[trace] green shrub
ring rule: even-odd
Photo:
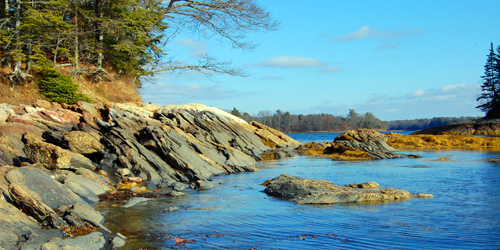
[[[61,103],[73,104],[79,101],[91,102],[91,99],[83,94],[76,92],[80,86],[73,82],[70,76],[63,75],[57,72],[49,70],[40,73],[43,79],[38,81],[39,89],[40,93],[44,95],[49,101]]]

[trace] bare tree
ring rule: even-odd
[[[191,29],[192,32],[203,37],[217,36],[230,42],[233,47],[244,49],[254,49],[256,45],[246,40],[246,34],[251,31],[272,31],[278,28],[279,23],[271,17],[270,13],[256,4],[254,0],[169,0],[165,12],[165,16],[170,27],[166,32],[171,32],[170,37],[174,37],[179,32],[186,29]],[[169,71],[176,70],[194,70],[202,72],[209,72],[242,76],[244,74],[239,70],[229,67],[229,63],[225,62],[219,62],[214,56],[204,55],[196,65],[169,65],[160,69]]]

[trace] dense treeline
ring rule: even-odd
[[[183,30],[202,36],[218,35],[236,47],[243,48],[252,46],[243,40],[247,31],[273,30],[278,23],[271,19],[268,12],[256,5],[253,0],[234,0],[228,1],[210,0],[69,0],[1,0],[0,5],[0,66],[12,68],[13,73],[10,77],[13,84],[35,72],[48,67],[65,66],[71,68],[71,73],[92,75],[96,81],[106,79],[106,69],[111,68],[119,74],[137,77],[154,74],[159,71],[178,70],[194,70],[238,75],[238,71],[227,67],[226,63],[215,60],[213,56],[201,55],[196,63],[184,63],[163,58],[166,54],[164,46]]]
[[[374,116],[372,113],[358,114],[352,108],[346,116],[337,116],[329,114],[320,114],[296,115],[278,110],[274,113],[270,111],[261,111],[256,115],[251,115],[247,113],[242,113],[234,107],[231,113],[247,121],[255,121],[287,133],[316,132],[339,131],[344,131],[348,129],[369,128],[379,130],[420,130],[453,123],[469,122],[475,119],[470,117],[452,118],[447,118],[443,117],[428,119],[403,120],[391,121],[382,121]]]
[[[462,123],[473,122],[479,118],[477,117],[462,117],[458,118],[452,117],[437,117],[430,119],[424,119],[404,120],[400,120],[388,121],[388,130],[421,130],[451,124],[458,123]]]

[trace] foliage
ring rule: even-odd
[[[79,101],[91,102],[90,98],[82,94],[77,92],[79,85],[73,82],[70,76],[63,75],[54,71],[49,71],[41,73],[43,79],[38,81],[39,88],[41,93],[50,101],[61,103],[73,104]]]
[[[344,131],[350,129],[367,128],[381,130],[421,130],[438,126],[442,126],[453,123],[463,123],[472,121],[476,118],[468,117],[453,118],[451,117],[440,117],[429,119],[401,120],[391,121],[383,121],[379,119],[373,114],[369,112],[361,115],[350,109],[346,116],[337,116],[329,114],[311,114],[305,115],[301,114],[295,115],[279,110],[273,113],[270,111],[261,111],[256,115],[251,115],[245,112],[243,114],[235,108],[230,113],[248,121],[256,121],[263,124],[288,133],[315,132],[338,131]]]
[[[166,70],[196,70],[204,72],[239,74],[237,70],[230,69],[225,62],[218,62],[213,56],[203,55],[197,64],[181,64],[172,60],[165,60],[166,53],[164,47],[180,32],[188,30],[194,35],[205,37],[215,35],[227,40],[236,47],[243,48],[252,46],[243,40],[248,31],[273,30],[278,25],[264,9],[255,4],[255,0],[201,0],[197,1],[183,0],[103,0],[85,1],[63,0],[1,0],[0,8],[0,65],[14,68],[18,74],[22,69],[27,73],[44,67],[42,56],[56,65],[71,66],[73,73],[93,74],[102,71],[104,66],[132,79]]]
[[[371,113],[367,113],[362,115],[357,114],[354,110],[350,110],[350,112],[346,117],[340,116],[336,116],[329,114],[320,114],[296,115],[278,110],[273,113],[270,111],[260,111],[257,115],[253,116],[247,113],[241,114],[235,107],[231,112],[233,115],[242,114],[238,116],[247,121],[256,121],[263,124],[288,133],[301,132],[314,132],[337,131],[343,131],[349,129],[365,128],[382,129],[387,129],[387,123],[380,120]]]
[[[475,107],[486,113],[486,118],[500,118],[500,45],[497,49],[497,53],[495,53],[493,43],[491,43],[489,53],[486,62],[484,66],[485,73],[482,77],[482,93],[477,99],[481,104]]]

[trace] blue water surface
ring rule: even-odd
[[[421,155],[421,159],[398,159],[356,162],[343,162],[300,156],[284,160],[264,162],[259,165],[260,171],[255,173],[245,173],[215,177],[216,188],[205,191],[190,191],[186,196],[152,201],[128,209],[120,208],[111,210],[106,217],[106,226],[129,237],[129,242],[123,249],[252,249],[345,249],[500,249],[500,164],[484,160],[500,156],[487,152],[459,151],[436,151],[432,152],[411,152]],[[261,183],[285,173],[307,178],[326,179],[338,185],[375,181],[383,187],[392,187],[416,193],[432,193],[434,198],[420,199],[416,198],[405,201],[370,205],[326,205],[322,206],[302,205],[274,198],[263,193]],[[325,134],[293,135],[301,141],[332,141],[331,135]],[[175,237],[188,241],[176,245]],[[301,135],[309,139],[301,140]]]

